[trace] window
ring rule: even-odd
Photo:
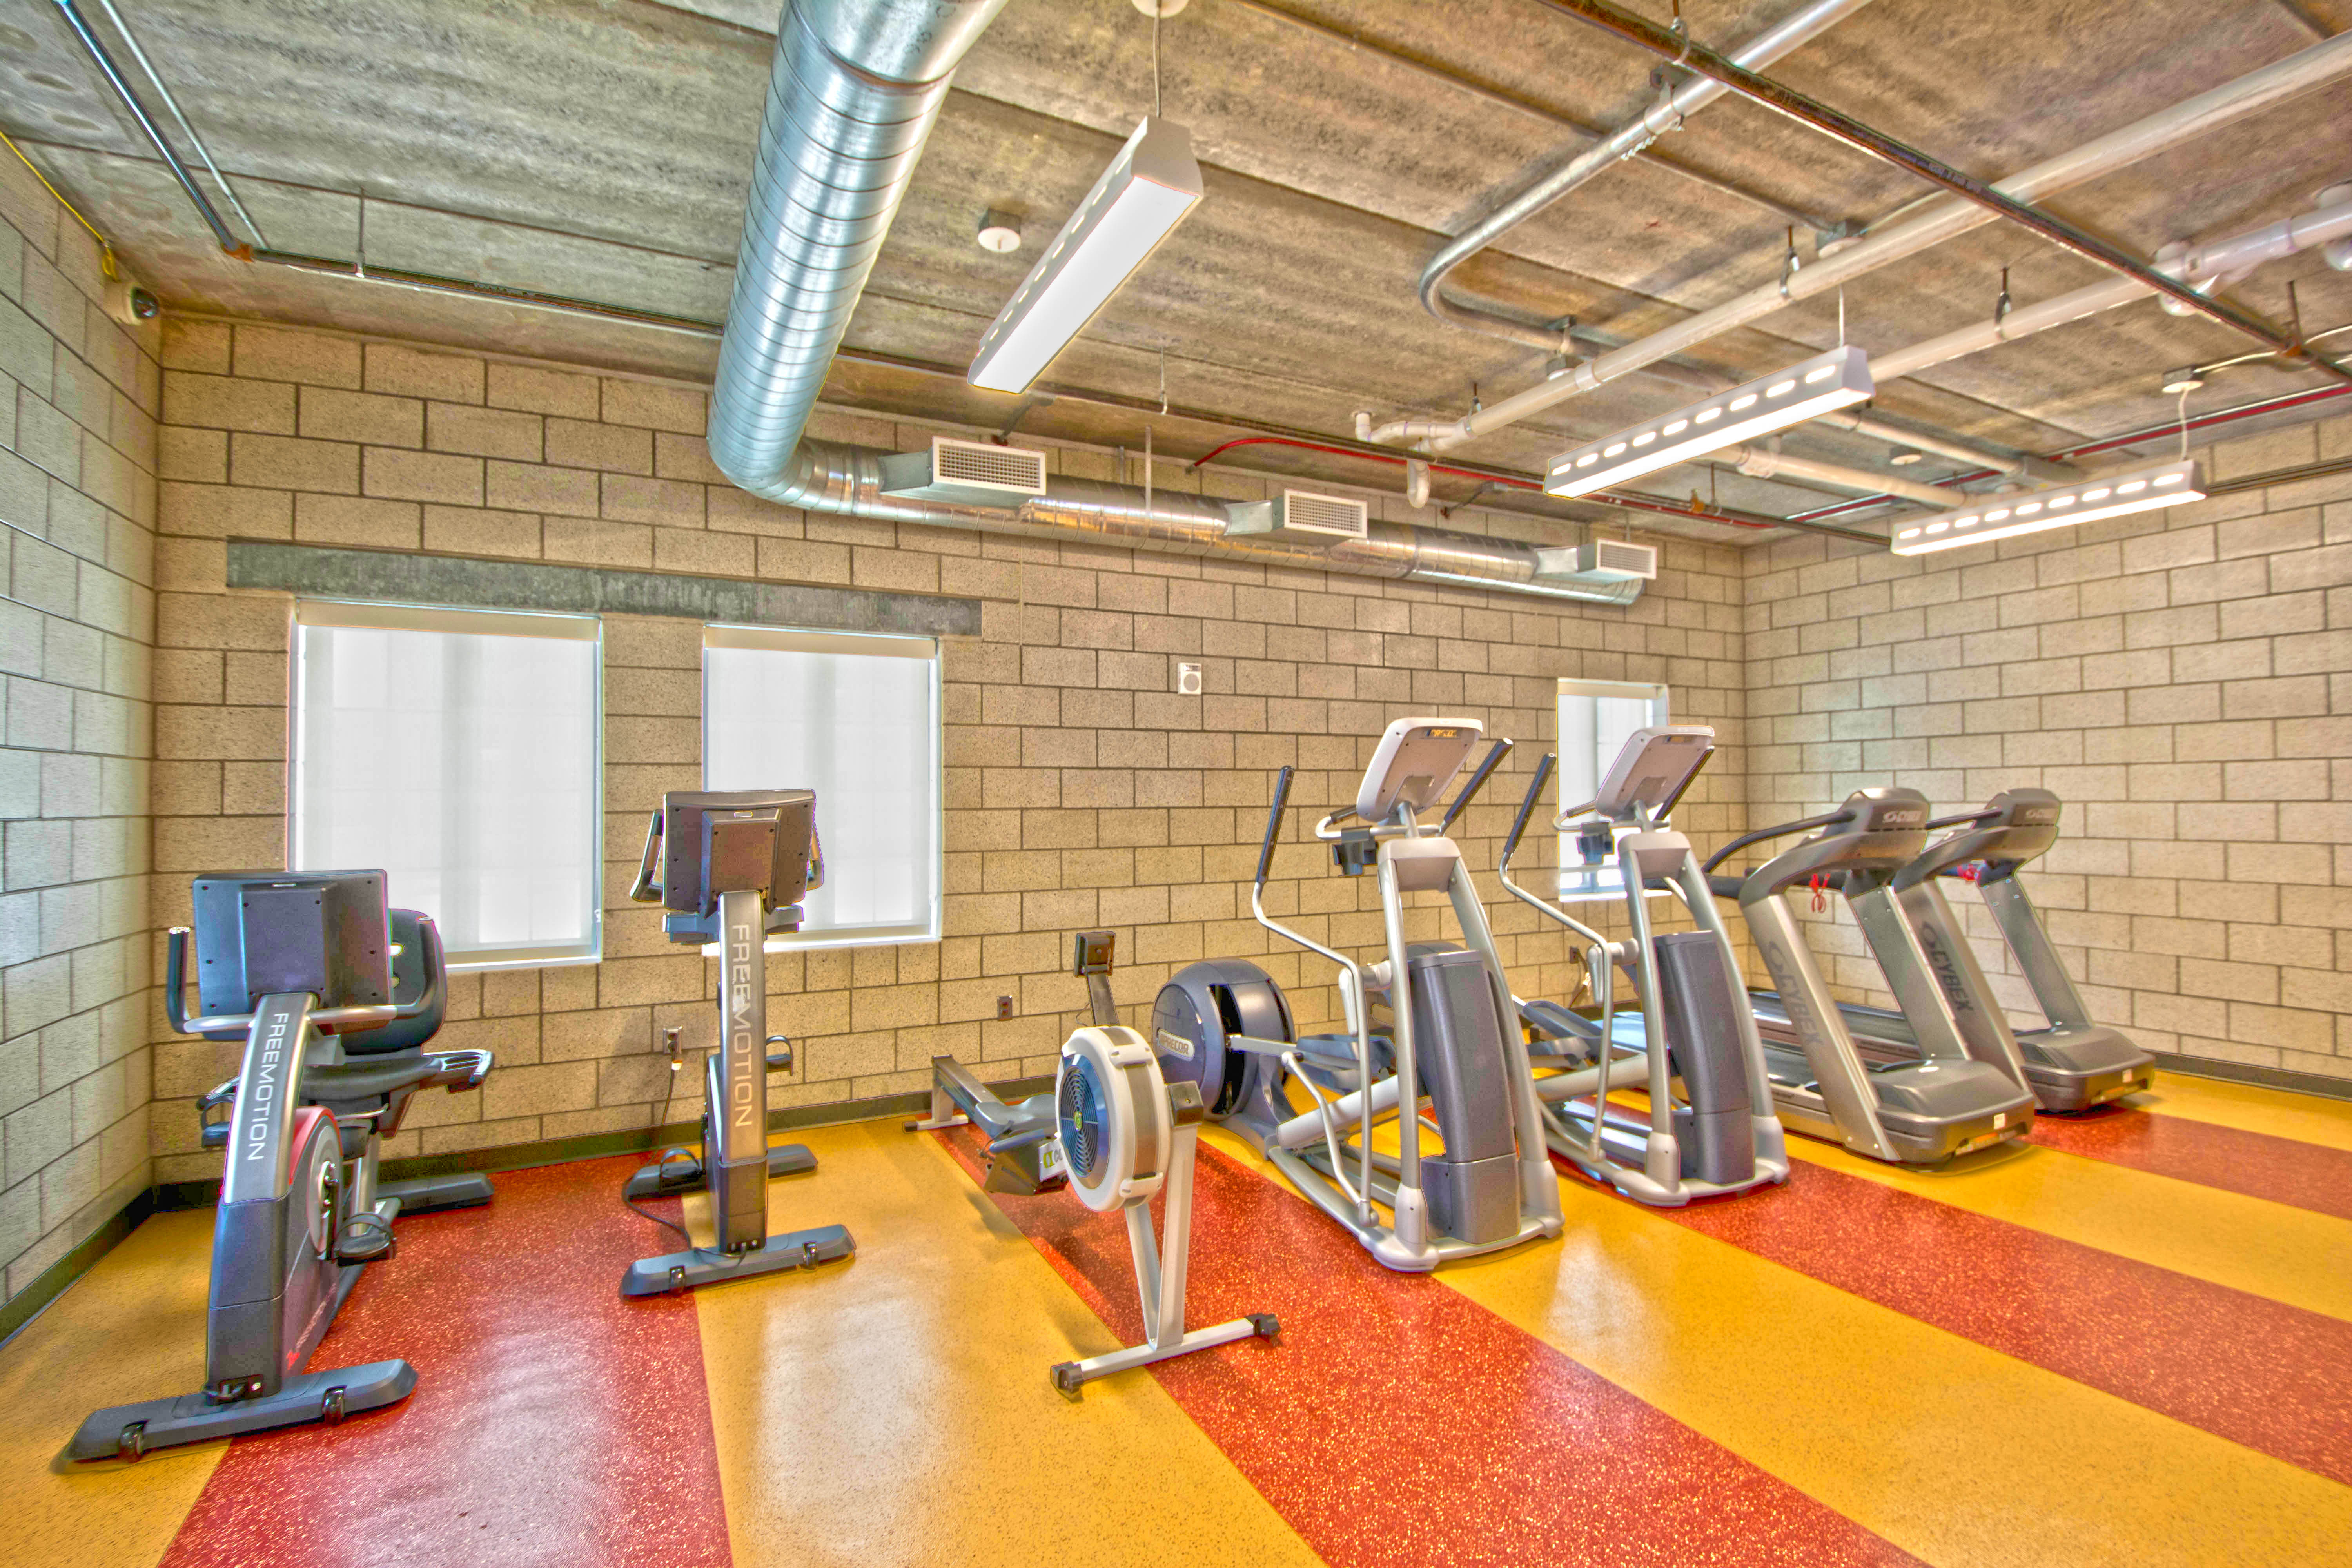
[[[932,639],[711,626],[704,635],[704,787],[711,790],[811,788],[826,880],[806,897],[801,931],[773,940],[772,946],[830,946],[938,940],[940,929],[941,777],[938,644]]]
[[[307,601],[298,606],[293,667],[290,864],[293,869],[383,868],[394,905],[423,910],[437,921],[452,969],[593,961],[599,952],[601,847],[600,624],[595,618]]]
[[[1557,809],[1563,811],[1594,799],[1602,774],[1634,730],[1669,723],[1668,693],[1664,685],[1565,679],[1557,681],[1559,753]],[[1559,836],[1559,897],[1563,900],[1622,897],[1623,886],[1612,858],[1586,859],[1577,834]]]

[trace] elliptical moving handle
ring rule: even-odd
[[[1498,737],[1440,820],[1438,830],[1440,836],[1445,835],[1501,761],[1516,745],[1510,739]]]
[[[1505,842],[1498,864],[1498,870],[1506,871],[1521,841],[1523,835],[1556,765],[1558,758],[1556,752],[1547,752],[1539,760],[1528,790],[1520,806]]]
[[[1270,872],[1272,856],[1278,841],[1282,819],[1294,773],[1293,766],[1285,763],[1278,771],[1272,804],[1263,838],[1255,880],[1255,886],[1262,890]]]

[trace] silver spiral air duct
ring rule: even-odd
[[[1534,546],[1462,533],[1376,521],[1366,540],[1315,548],[1227,535],[1224,506],[1198,496],[1102,482],[1055,478],[1046,496],[1010,510],[884,494],[880,451],[802,439],[829,368],[960,61],[1007,0],[787,0],[781,21],[730,302],[710,405],[707,438],[714,462],[741,489],[782,504],[866,518],[1058,540],[1077,537],[1160,552],[1241,557],[1276,564],[1616,605],[1631,604],[1641,584],[1545,574]]]

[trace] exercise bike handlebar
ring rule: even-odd
[[[1440,837],[1446,834],[1507,754],[1514,748],[1515,742],[1510,739],[1498,737],[1440,820],[1437,831]]]
[[[660,902],[663,897],[663,889],[656,872],[663,835],[663,814],[657,809],[652,815],[637,875],[629,890],[629,897],[633,901],[647,903]]]
[[[420,947],[424,954],[426,976],[425,989],[416,1000],[403,1005],[368,1004],[315,1008],[310,1014],[310,1022],[324,1030],[377,1026],[422,1014],[438,1004],[443,990],[443,949],[436,923],[427,917],[419,921]],[[174,926],[167,931],[166,973],[163,1003],[167,1023],[177,1033],[200,1036],[249,1028],[254,1014],[187,1016],[184,997],[186,961],[192,933],[190,928]]]

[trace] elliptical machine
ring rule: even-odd
[[[1236,960],[1193,965],[1173,977],[1154,1004],[1153,1039],[1169,1077],[1196,1085],[1208,1113],[1242,1136],[1386,1267],[1408,1272],[1559,1234],[1563,1216],[1525,1042],[1515,1026],[1511,995],[1478,896],[1445,829],[1508,745],[1499,742],[1440,823],[1421,823],[1458,774],[1484,732],[1475,719],[1407,718],[1391,723],[1378,744],[1351,807],[1324,816],[1314,828],[1343,874],[1377,877],[1387,956],[1363,964],[1271,919],[1263,898],[1295,770],[1280,769],[1257,865],[1251,909],[1262,927],[1337,965],[1347,1033],[1295,1037],[1287,1002],[1263,971]],[[1403,936],[1405,892],[1444,891],[1466,944],[1461,949],[1417,950]],[[1369,1006],[1383,992],[1391,1006],[1391,1034],[1374,1035]],[[1443,1152],[1423,1153],[1421,1108],[1426,1098]],[[1375,1149],[1374,1128],[1393,1120],[1400,1148],[1392,1156]],[[1313,1102],[1303,1111],[1289,1097],[1295,1082]]]
[[[631,899],[665,906],[664,932],[673,943],[720,947],[719,1047],[707,1058],[701,1154],[667,1182],[662,1173],[681,1162],[659,1161],[631,1176],[624,1200],[705,1186],[710,1192],[716,1246],[700,1247],[683,1228],[653,1215],[688,1242],[685,1249],[633,1262],[620,1284],[625,1298],[661,1294],[847,1258],[856,1243],[838,1224],[772,1236],[767,1228],[767,1184],[772,1169],[813,1170],[815,1161],[803,1145],[768,1150],[766,1073],[792,1066],[790,1041],[766,1033],[765,936],[798,929],[803,893],[823,882],[822,851],[815,833],[814,791],[668,792],[651,820]]]
[[[65,1451],[71,1460],[136,1459],[148,1450],[314,1422],[331,1423],[404,1399],[417,1380],[405,1360],[311,1372],[306,1364],[368,1262],[390,1257],[399,1199],[378,1194],[373,1179],[381,1142],[416,1090],[438,1085],[456,1091],[478,1086],[492,1062],[483,1051],[431,1054],[407,1047],[369,1056],[345,1049],[345,1037],[407,1019],[437,1018],[443,999],[438,933],[430,920],[410,914],[425,989],[412,1003],[394,1005],[393,927],[381,871],[210,873],[194,879],[193,903],[200,1014],[191,1019],[184,1007],[191,929],[169,931],[164,993],[165,1017],[176,1033],[246,1041],[239,1076],[199,1102],[205,1145],[227,1151],[209,1276],[205,1384],[199,1392],[100,1410],[85,1420]]]
[[[1595,1021],[1550,1004],[1520,1004],[1520,1016],[1554,1053],[1531,1058],[1552,1072],[1535,1082],[1551,1148],[1586,1173],[1640,1203],[1666,1207],[1789,1180],[1789,1164],[1756,1024],[1727,930],[1688,838],[1670,827],[1669,814],[1714,752],[1714,731],[1702,725],[1638,729],[1600,781],[1596,800],[1562,810],[1552,822],[1555,831],[1573,831],[1619,868],[1632,936],[1612,941],[1509,879],[1509,865],[1557,763],[1556,753],[1542,757],[1503,847],[1496,877],[1507,892],[1583,940],[1582,959],[1599,1016]],[[1654,933],[1646,893],[1654,887],[1672,892],[1700,929],[1688,932]],[[1643,1029],[1637,1045],[1620,1038],[1613,974],[1620,966],[1631,976]],[[1647,1127],[1608,1106],[1612,1085],[1646,1088],[1651,1110]]]

